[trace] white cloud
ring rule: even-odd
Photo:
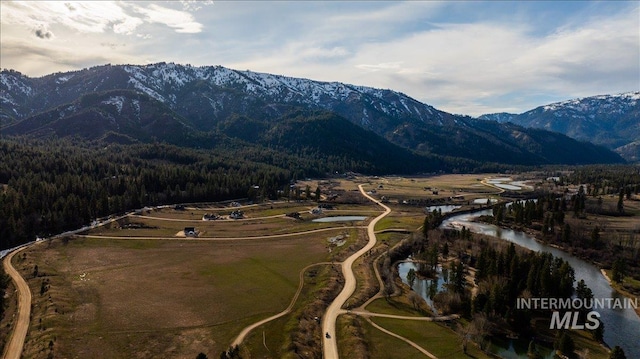
[[[164,24],[174,29],[179,33],[198,33],[202,31],[203,25],[195,20],[190,13],[183,11],[175,10],[154,4],[151,4],[145,7],[141,6],[136,6],[134,10],[138,13],[143,14],[147,22]]]
[[[534,33],[534,26],[526,23],[518,24],[500,22],[440,23],[435,28],[391,40],[364,44],[358,47],[346,64],[352,71],[341,71],[343,78],[361,81],[369,85],[396,89],[449,112],[478,115],[488,111],[523,111],[545,103],[536,103],[542,95],[559,99],[635,90],[640,87],[640,42],[638,10],[621,12],[612,17],[594,17],[570,28],[565,27],[544,36]],[[522,100],[529,94],[529,102]],[[325,68],[317,73],[327,72]]]
[[[63,26],[81,33],[103,33],[110,30],[117,34],[133,34],[143,23],[157,23],[165,25],[180,33],[196,33],[202,31],[203,25],[196,21],[190,13],[186,11],[176,10],[154,4],[148,4],[144,2],[96,1],[71,1],[67,2],[55,1],[20,1],[6,2],[2,1],[2,23],[23,25],[30,28],[44,28],[49,27],[53,24]]]
[[[2,64],[23,71],[37,67],[40,74],[105,63],[137,63],[171,61],[203,65],[214,65],[323,80],[394,89],[446,111],[473,115],[501,111],[521,112],[546,103],[575,97],[639,90],[640,66],[640,8],[633,2],[567,2],[560,5],[544,2],[510,2],[502,4],[471,2],[270,2],[220,2],[213,7],[203,8],[211,2],[72,2],[15,2],[1,1]],[[111,44],[106,52],[95,48],[95,44]],[[46,55],[47,50],[53,54],[50,61]]]
[[[196,11],[201,10],[204,6],[208,6],[213,4],[213,1],[209,0],[180,0],[181,4],[182,4],[184,9],[190,11]]]
[[[29,27],[48,27],[52,24],[62,25],[76,31],[84,33],[101,33],[111,28],[116,28],[120,31],[128,33],[142,23],[140,19],[127,15],[118,3],[106,1],[70,2],[48,1],[25,1],[23,2],[3,2],[2,21],[11,24],[17,24]]]
[[[375,72],[383,70],[396,70],[401,69],[403,62],[404,61],[398,61],[394,62],[390,62],[374,64],[359,64],[354,67],[361,69],[368,71]]]

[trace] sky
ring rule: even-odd
[[[0,0],[0,68],[19,71],[33,77],[107,64],[145,64],[168,62],[198,66],[220,65],[230,68],[396,90],[446,112],[473,116],[498,112],[521,113],[541,105],[575,98],[640,90],[640,2],[633,1],[353,1],[10,1]]]

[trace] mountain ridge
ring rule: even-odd
[[[602,145],[617,152],[630,161],[640,161],[640,147],[637,143],[640,139],[640,91],[609,95],[599,95],[562,101],[540,106],[520,114],[500,113],[481,115],[479,119],[496,121],[500,123],[510,122],[522,126],[530,128],[539,128],[561,133],[578,140],[587,141]]]
[[[176,144],[189,144],[195,138],[207,138],[207,133],[221,132],[220,124],[236,115],[249,119],[246,126],[238,131],[254,131],[251,127],[258,124],[268,131],[290,113],[300,110],[330,112],[355,124],[390,142],[425,156],[458,157],[473,161],[534,165],[550,163],[580,163],[621,162],[620,158],[602,149],[566,138],[535,135],[524,128],[488,126],[470,117],[450,114],[395,91],[333,82],[324,82],[256,72],[232,70],[221,66],[200,66],[159,63],[148,65],[104,65],[76,71],[52,74],[38,78],[31,78],[10,70],[0,71],[0,117],[3,133],[15,135],[33,134],[66,136],[65,127],[78,128],[80,137],[101,137],[87,131],[92,128],[143,141],[157,139]],[[132,113],[131,108],[144,98],[147,105],[145,120]],[[559,162],[556,155],[558,142],[574,155]],[[583,153],[593,153],[593,158],[586,158]],[[372,136],[368,142],[380,143]],[[107,97],[119,91],[123,95]],[[522,142],[519,138],[528,138],[530,142]],[[477,148],[491,153],[478,153]],[[83,103],[92,109],[81,108]]]

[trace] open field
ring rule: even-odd
[[[385,314],[405,316],[424,316],[424,314],[417,311],[414,308],[406,297],[391,297],[389,300],[382,298],[377,299],[370,303],[366,308],[370,312]]]
[[[237,207],[186,206],[184,210],[177,210],[172,207],[143,211],[141,214],[145,216],[170,219],[172,220],[202,222],[202,218],[204,214],[217,214],[223,218],[212,222],[221,222],[229,219],[227,217],[233,210],[241,210],[244,214],[245,220],[275,216],[282,216],[287,213],[294,212],[299,212],[304,220],[319,217],[309,213],[313,208],[317,207],[317,203],[311,202],[281,201]],[[364,204],[337,204],[334,209],[328,210],[324,210],[324,215],[339,215],[347,213],[360,212],[379,212],[379,209],[369,203]]]
[[[386,318],[371,318],[373,322],[384,328],[402,336],[414,342],[437,357],[456,358],[491,358],[470,342],[465,355],[462,349],[462,341],[458,334],[440,323],[402,320]],[[367,323],[366,328],[371,349],[371,358],[421,357],[425,357],[411,346],[398,339],[384,333]]]
[[[111,236],[120,237],[157,237],[161,238],[184,237],[180,232],[186,227],[195,227],[199,238],[223,238],[256,237],[262,236],[304,232],[312,230],[350,226],[353,222],[325,223],[317,223],[309,221],[302,221],[284,217],[256,220],[220,221],[204,221],[188,223],[134,216],[130,216],[116,223],[92,230],[86,234],[91,235]],[[353,224],[366,225],[366,221],[357,221]]]
[[[434,199],[450,197],[460,195],[468,199],[482,198],[488,195],[494,195],[501,192],[497,189],[483,185],[481,182],[485,177],[490,177],[493,175],[442,175],[433,177],[415,178],[395,177],[372,179],[371,182],[379,196],[385,196],[391,198],[417,198]]]
[[[487,186],[481,183],[483,179],[488,178],[505,177],[505,175],[495,174],[458,174],[454,175],[443,175],[424,177],[377,177],[379,176],[358,178],[354,180],[340,179],[333,179],[331,189],[338,190],[353,191],[357,189],[357,184],[363,183],[368,190],[375,190],[375,197],[381,198],[383,196],[389,198],[392,203],[398,200],[418,199],[429,200],[443,200],[455,196],[463,196],[465,201],[481,198],[497,196],[502,191],[498,188]],[[323,180],[311,180],[303,182],[304,185],[308,184],[313,190],[318,186],[324,189],[328,188],[327,181]]]
[[[316,316],[322,316],[324,309],[318,300],[321,291],[332,285],[340,287],[339,262],[364,245],[367,236],[364,227],[381,212],[380,207],[368,200],[360,202],[329,202],[333,207],[316,216],[308,212],[318,204],[311,201],[272,202],[238,207],[190,204],[181,209],[170,207],[146,210],[113,223],[87,231],[77,237],[38,243],[13,260],[33,292],[33,315],[24,353],[25,358],[46,358],[51,352],[56,357],[144,358],[153,357],[193,358],[200,352],[216,358],[246,326],[280,312],[289,306],[299,286],[301,272],[305,268],[301,292],[290,313],[260,326],[248,334],[241,347],[242,353],[255,357],[293,358],[298,347],[311,358],[324,337]],[[377,291],[378,285],[370,262],[409,234],[383,230],[400,229],[415,233],[423,223],[425,212],[423,202],[403,204],[403,200],[426,200],[472,207],[474,198],[497,198],[500,190],[480,183],[487,175],[447,175],[426,178],[376,177],[331,181],[331,188],[348,192],[347,199],[355,198],[357,185],[364,182],[366,190],[376,189],[375,198],[390,198],[391,213],[376,224],[378,244],[354,264],[357,281],[356,291],[343,308],[357,307]],[[341,354],[366,345],[372,358],[414,357],[422,354],[410,345],[379,330],[363,318],[347,315],[339,317],[337,331]],[[459,335],[442,324],[373,317],[373,322],[411,340],[437,356],[464,358]],[[417,316],[421,314],[413,308],[406,296],[374,300],[366,309],[372,312]],[[339,215],[364,215],[365,221],[316,223],[311,219]],[[187,227],[195,227],[199,238],[182,238],[177,235]],[[328,238],[345,234],[346,243],[340,246],[329,245]],[[224,217],[236,209],[244,211],[245,219],[231,220]],[[640,211],[640,202],[625,201],[628,211]],[[219,214],[224,219],[203,221],[202,216],[208,213]],[[325,195],[326,181],[309,181],[312,192],[319,183]],[[470,343],[469,353],[478,358],[486,357]],[[628,228],[628,217],[616,217],[622,228]],[[300,212],[302,220],[285,217],[290,212]],[[609,228],[618,228],[614,220]],[[358,339],[343,339],[355,335]]]
[[[401,207],[399,212],[397,209],[398,206],[391,206],[393,212],[388,216],[384,218],[376,224],[376,231],[383,231],[389,229],[406,229],[410,231],[415,231],[423,224],[425,215],[426,214],[424,208],[420,207]]]
[[[188,227],[195,227],[199,238],[224,238],[253,237],[302,232],[326,228],[333,228],[357,225],[366,225],[367,221],[323,223],[312,222],[312,219],[333,216],[360,214],[369,218],[375,217],[380,211],[370,205],[341,205],[331,210],[324,210],[322,214],[316,215],[309,214],[309,209],[316,205],[300,206],[292,202],[288,208],[282,203],[276,208],[271,205],[254,206],[252,211],[245,213],[246,218],[235,220],[218,220],[202,221],[202,215],[213,212],[204,210],[176,210],[169,208],[147,211],[141,215],[133,215],[118,221],[89,231],[84,234],[93,235],[123,237],[152,237],[167,238],[184,236],[178,233]],[[301,219],[295,219],[284,216],[286,213],[297,212],[302,209],[307,212],[301,212]]]
[[[252,241],[226,242],[143,240],[109,240],[82,238],[40,244],[29,249],[26,259],[16,263],[30,283],[33,293],[39,293],[42,281],[48,281],[48,288],[43,295],[34,294],[34,315],[25,349],[25,357],[47,357],[49,340],[54,341],[53,348],[57,356],[117,358],[124,353],[130,353],[129,357],[178,357],[191,358],[201,351],[213,356],[225,349],[241,328],[252,322],[280,311],[288,305],[297,287],[300,270],[310,264],[330,259],[327,249],[326,233],[293,238]],[[39,266],[39,276],[34,279],[31,273],[35,265]]]
[[[335,281],[338,277],[339,266],[335,265],[321,264],[308,269],[304,272],[304,284],[299,298],[289,315],[267,323],[253,331],[249,334],[243,343],[243,347],[250,349],[250,357],[259,358],[298,358],[296,352],[306,357],[313,357],[320,354],[320,349],[316,344],[323,340],[320,323],[315,317],[321,318],[324,309],[317,298],[328,288],[331,281]]]

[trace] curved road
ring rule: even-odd
[[[14,329],[6,346],[3,359],[20,359],[21,357],[25,340],[29,326],[30,319],[31,299],[31,294],[30,289],[27,283],[11,264],[12,257],[27,247],[23,247],[8,254],[4,259],[4,270],[12,279],[18,291],[18,314]]]
[[[427,356],[432,359],[437,359],[437,357],[423,348],[408,339],[390,331],[380,326],[373,322],[370,318],[366,318],[367,321],[374,327],[383,332],[387,334],[403,341],[410,345]]]
[[[279,313],[267,318],[252,324],[244,328],[236,338],[232,341],[231,347],[235,347],[243,342],[245,338],[251,331],[259,326],[283,316],[287,314],[291,311],[297,300],[303,288],[304,282],[304,274],[306,270],[314,266],[323,265],[333,265],[333,262],[322,262],[318,263],[315,263],[307,266],[300,271],[299,278],[299,285],[297,290],[294,296],[289,305],[286,309]]]
[[[336,339],[336,322],[338,315],[342,313],[341,309],[345,302],[354,293],[356,286],[356,280],[352,268],[354,261],[376,245],[376,237],[374,229],[378,221],[390,213],[391,209],[366,193],[360,184],[359,189],[364,196],[384,208],[385,212],[381,214],[370,222],[367,228],[369,241],[364,247],[342,262],[342,270],[345,281],[343,289],[326,310],[325,314],[322,321],[322,332],[329,334],[330,338],[326,338],[323,333],[323,357],[326,359],[335,359],[339,358],[338,349]]]

